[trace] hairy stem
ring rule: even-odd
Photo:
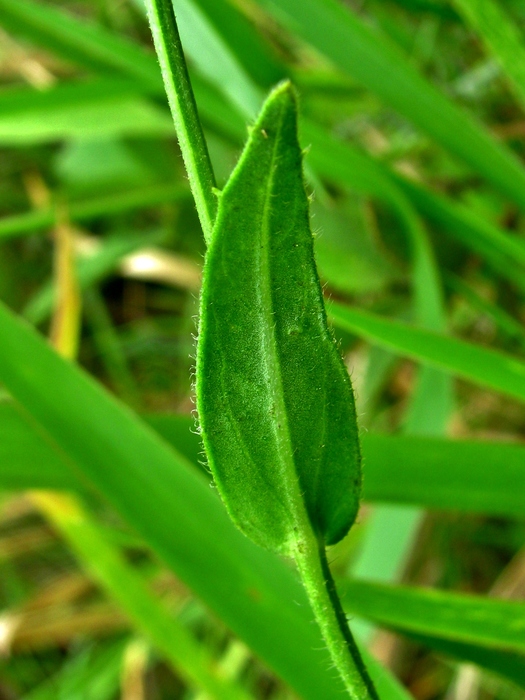
[[[318,541],[313,535],[308,542],[303,542],[296,550],[295,559],[314,614],[335,666],[342,678],[349,696],[353,700],[380,700],[349,628],[328,564],[324,544]]]
[[[177,135],[205,240],[209,244],[217,207],[216,197],[214,193],[215,179],[209,155],[189,77],[174,13],[172,0],[146,0],[149,21],[169,103],[174,121]]]

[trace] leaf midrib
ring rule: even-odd
[[[272,195],[274,190],[277,155],[285,112],[285,108],[281,107],[272,152],[261,220],[261,247],[262,253],[259,257],[261,272],[260,276],[262,292],[261,296],[265,319],[263,326],[264,341],[267,351],[265,355],[269,369],[270,382],[276,404],[275,412],[278,428],[275,434],[279,455],[286,470],[288,478],[284,480],[285,502],[291,505],[290,511],[294,526],[289,538],[288,546],[291,552],[294,544],[293,532],[303,533],[309,522],[302,498],[298,476],[293,456],[293,447],[286,410],[283,386],[281,363],[279,357],[275,330],[273,297],[271,287],[270,261],[271,251],[269,243],[271,232],[270,220]]]

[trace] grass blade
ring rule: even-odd
[[[404,631],[425,634],[489,649],[516,653],[525,655],[525,608],[521,602],[495,600],[481,597],[413,587],[390,586],[354,580],[342,583],[342,596],[346,610],[374,620],[386,626]]]
[[[39,46],[45,47],[69,60],[96,71],[108,74],[125,74],[134,78],[147,89],[162,92],[162,79],[154,57],[135,44],[110,32],[99,25],[85,19],[81,21],[55,7],[31,0],[0,0],[0,22],[5,29],[24,36]]]
[[[139,575],[129,566],[103,533],[76,497],[44,491],[32,491],[30,498],[65,539],[83,566],[111,597],[116,600],[120,607],[132,621],[152,642],[191,685],[198,687],[218,700],[248,700],[250,696],[241,689],[220,676],[208,651],[195,640],[182,624],[149,591]]]
[[[507,77],[514,92],[522,107],[525,108],[525,54],[524,37],[502,4],[489,0],[454,0],[455,5],[470,25],[476,30],[483,42],[499,63]]]
[[[402,322],[385,319],[366,312],[334,303],[329,308],[329,314],[334,324],[378,344],[399,354],[445,371],[525,402],[525,364],[519,359],[493,350],[485,349],[469,343],[413,327]]]
[[[525,511],[525,493],[514,486],[525,481],[525,446],[521,444],[475,440],[450,440],[435,437],[399,436],[365,433],[361,438],[367,473],[364,485],[364,499],[368,502],[416,505],[431,509],[479,513],[503,517],[522,518]],[[71,490],[81,494],[90,489],[89,484],[69,469],[64,457],[24,412],[11,401],[0,401],[0,457],[1,461],[0,486],[4,490],[39,489]],[[198,463],[201,458],[200,439],[191,431],[193,423],[190,417],[170,414],[144,416],[147,422],[198,470]]]
[[[525,494],[515,486],[522,483],[525,478],[525,445],[505,442],[462,440],[449,440],[437,437],[391,436],[370,433],[362,436],[363,453],[366,464],[366,477],[364,487],[364,499],[372,502],[401,503],[423,506],[427,508],[491,514],[522,519],[525,512]]]
[[[339,680],[325,671],[329,659],[317,629],[311,624],[306,597],[291,571],[274,556],[252,544],[236,530],[204,478],[129,411],[80,370],[56,355],[45,341],[4,307],[0,305],[0,325],[3,341],[0,348],[0,379],[65,455],[70,469],[96,486],[191,589],[207,603],[250,647],[307,700],[341,697],[342,687]],[[127,487],[122,489],[124,474]]]
[[[520,207],[525,208],[525,171],[515,156],[498,142],[479,124],[465,112],[456,106],[424,79],[386,36],[378,36],[353,13],[336,0],[305,0],[299,4],[293,0],[259,0],[260,4],[270,9],[277,18],[282,20],[295,32],[425,132],[452,153],[462,159]]]

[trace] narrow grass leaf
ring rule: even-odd
[[[418,72],[387,37],[375,33],[353,12],[336,0],[305,0],[299,4],[294,0],[259,0],[260,4],[270,9],[275,16],[283,21],[295,32],[385,101],[452,153],[461,158],[509,198],[525,209],[525,170],[514,155],[496,140],[478,123],[464,111],[452,103]]]
[[[153,89],[162,94],[163,90],[160,71],[154,56],[132,42],[111,32],[99,25],[85,18],[81,21],[70,14],[48,4],[29,0],[0,0],[0,22],[5,29],[30,40],[38,46],[45,47],[71,61],[93,70],[114,75],[125,74],[133,77],[149,89]]]
[[[325,673],[330,659],[317,628],[312,624],[307,599],[293,573],[272,554],[254,545],[235,528],[204,477],[128,410],[111,397],[95,382],[78,368],[61,358],[26,324],[0,305],[0,325],[2,336],[0,351],[0,379],[65,458],[71,473],[92,482],[192,590],[238,635],[306,700],[344,698],[344,687],[335,675]]]
[[[438,653],[459,661],[475,664],[483,669],[515,684],[525,690],[525,654],[506,652],[451,640],[440,637],[403,632],[408,638],[429,648]]]
[[[64,538],[84,568],[118,604],[132,622],[138,627],[169,661],[174,668],[193,686],[199,688],[218,700],[248,700],[250,695],[239,686],[221,677],[210,651],[198,643],[184,626],[149,590],[139,574],[127,564],[120,552],[107,539],[87,510],[76,496],[43,491],[32,491],[29,496]]]
[[[361,437],[366,476],[364,483],[364,497],[366,501],[418,505],[429,509],[454,510],[523,519],[525,512],[525,493],[515,485],[525,482],[525,444],[492,441],[470,440],[449,440],[437,437],[395,436],[366,433]]]
[[[72,200],[67,202],[68,214],[71,221],[90,221],[137,209],[151,207],[157,204],[175,202],[186,199],[189,195],[189,189],[184,185],[168,183],[148,186],[79,200]],[[22,236],[39,232],[52,226],[56,219],[56,208],[45,208],[12,215],[0,219],[0,240]]]
[[[118,692],[120,686],[121,670],[124,651],[128,642],[125,638],[114,641],[98,643],[95,648],[89,646],[75,654],[72,658],[68,658],[60,669],[44,681],[21,696],[21,700],[56,700],[57,692],[61,693],[66,692],[78,694],[83,693],[88,689],[85,700],[111,700]]]
[[[341,592],[344,606],[347,611],[373,620],[383,625],[402,631],[424,634],[495,650],[521,654],[525,654],[525,608],[521,602],[495,600],[477,596],[453,593],[429,589],[400,586],[390,586],[354,580],[341,583]]]
[[[519,359],[493,350],[482,348],[473,344],[413,327],[408,324],[379,317],[367,312],[333,303],[329,308],[329,315],[334,324],[395,352],[423,363],[449,372],[455,375],[525,402],[525,364]]]
[[[116,91],[112,94],[98,95],[81,98],[79,94],[67,89],[69,100],[63,100],[62,89],[54,89],[60,94],[50,95],[43,93],[36,93],[48,99],[35,99],[35,103],[30,109],[22,107],[18,110],[10,109],[4,113],[0,113],[0,144],[4,146],[17,146],[47,143],[67,139],[92,139],[113,136],[131,137],[146,136],[173,136],[173,124],[166,111],[141,97],[134,95],[119,94],[121,86],[117,85]],[[57,100],[54,104],[50,96],[56,96]],[[0,105],[3,98],[0,93]]]
[[[515,23],[503,4],[493,0],[453,0],[458,10],[479,35],[483,42],[501,66],[517,98],[521,102],[522,109],[525,108],[525,37]]]
[[[244,69],[258,85],[267,89],[286,77],[284,67],[253,25],[235,6],[226,0],[188,0],[206,14],[209,22],[214,25],[223,37],[225,42]]]

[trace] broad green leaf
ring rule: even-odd
[[[274,555],[254,545],[236,529],[205,478],[130,411],[105,392],[103,388],[78,368],[58,356],[39,335],[0,304],[0,381],[32,417],[37,429],[58,449],[72,475],[92,483],[170,567],[221,619],[306,700],[344,698],[344,689],[337,676],[326,672],[330,659],[317,628],[312,621],[304,591],[292,572]]]
[[[334,303],[329,306],[329,316],[336,325],[402,355],[443,370],[486,387],[521,400],[525,402],[525,363],[519,359],[494,350],[486,349],[467,342],[414,327],[408,324],[379,317],[367,312]]]
[[[389,586],[355,580],[340,583],[343,603],[346,611],[375,620],[383,625],[403,631],[434,636],[457,642],[468,643],[483,648],[521,654],[525,654],[525,607],[522,602],[489,599],[485,597],[403,586]]]
[[[431,509],[460,511],[519,518],[525,513],[525,493],[514,486],[525,481],[525,446],[513,443],[403,436],[391,436],[364,432],[361,438],[366,474],[364,485],[364,499],[369,502],[418,505]],[[63,456],[28,417],[20,412],[12,402],[2,401],[0,405],[0,487],[6,490],[36,488],[85,491],[89,486],[70,470]],[[195,434],[191,417],[171,414],[144,415],[144,420],[153,428],[197,469],[202,457],[200,438]]]
[[[525,107],[525,38],[506,10],[505,5],[494,0],[453,0],[459,11],[478,33],[487,47],[493,54],[508,78],[512,88],[522,107]]]
[[[328,543],[336,542],[347,532],[357,513],[360,489],[360,459],[353,395],[348,375],[328,328],[313,256],[313,243],[301,165],[301,153],[296,134],[296,106],[290,86],[285,84],[272,93],[252,131],[248,144],[220,199],[218,215],[205,263],[197,362],[197,402],[204,443],[215,482],[235,523],[256,542],[275,550],[292,554],[304,528],[304,502],[313,530]]]
[[[261,5],[268,8],[291,29],[429,135],[452,153],[461,158],[519,206],[525,209],[525,170],[514,155],[491,136],[484,128],[465,112],[451,102],[423,77],[386,36],[376,33],[338,0],[304,0],[300,4],[293,0],[258,0]]]

